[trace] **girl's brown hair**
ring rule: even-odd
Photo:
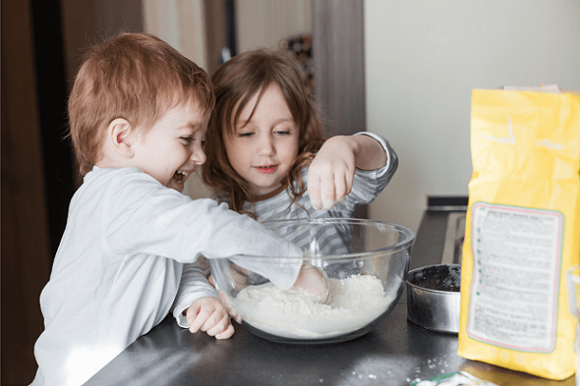
[[[230,200],[230,208],[241,213],[248,213],[243,210],[244,202],[260,199],[251,195],[247,182],[233,169],[227,157],[223,135],[234,135],[242,111],[253,96],[258,94],[257,102],[248,120],[250,120],[264,92],[270,85],[275,84],[280,88],[289,109],[299,129],[299,146],[298,155],[286,179],[282,183],[290,188],[294,200],[306,192],[300,169],[310,162],[325,140],[323,127],[317,113],[316,107],[304,84],[304,75],[296,59],[284,52],[272,52],[265,49],[243,53],[233,58],[221,66],[212,77],[216,98],[216,105],[209,122],[205,148],[207,160],[202,167],[202,176],[205,183],[217,192],[229,194]]]
[[[146,123],[146,128],[151,126],[170,109],[182,103],[195,103],[202,112],[206,114],[212,110],[215,100],[210,80],[206,72],[165,42],[154,36],[141,33],[122,33],[94,46],[87,54],[75,80],[68,102],[69,124],[69,134],[72,140],[82,175],[87,174],[101,157],[100,152],[106,128],[114,119],[125,118],[134,128]]]

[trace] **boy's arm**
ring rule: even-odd
[[[281,289],[289,289],[297,278],[301,262],[295,258],[275,264],[261,264],[257,268],[243,256],[268,256],[293,257],[302,255],[300,249],[249,217],[229,210],[225,204],[219,205],[213,200],[209,199],[194,200],[178,192],[163,186],[145,173],[127,171],[118,174],[107,193],[108,197],[99,200],[108,207],[101,231],[104,236],[103,243],[114,253],[119,255],[136,254],[149,254],[172,259],[182,263],[193,263],[201,254],[210,259],[237,256],[241,266],[259,273],[268,278]]]

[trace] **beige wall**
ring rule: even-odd
[[[580,89],[580,2],[573,0],[412,0],[365,0],[365,55],[367,118],[367,130],[381,134],[391,141],[400,158],[399,169],[390,184],[371,206],[371,218],[394,222],[417,230],[427,195],[467,195],[472,171],[470,149],[470,97],[473,88],[495,88],[505,85],[535,86],[543,84],[558,84],[564,89]]]
[[[280,40],[298,34],[309,33],[311,29],[311,0],[237,0],[236,5],[236,13],[238,33],[238,51],[242,52],[262,48],[277,49]]]
[[[207,70],[207,56],[205,38],[205,32],[203,0],[190,0],[186,1],[174,0],[143,0],[142,4],[143,10],[144,30],[164,40],[183,54],[201,67]]]

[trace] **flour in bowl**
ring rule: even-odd
[[[243,288],[233,302],[233,306],[245,322],[265,332],[282,337],[305,339],[338,336],[362,328],[380,316],[396,298],[396,292],[385,295],[382,282],[376,277],[369,275],[355,275],[341,281],[337,279],[330,279],[330,296],[328,304],[320,303],[319,299],[312,295],[303,291],[294,290],[282,291],[271,283]]]

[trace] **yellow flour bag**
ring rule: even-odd
[[[461,309],[458,354],[463,357],[559,381],[575,373],[575,350],[576,322],[569,311],[565,274],[569,266],[579,263],[580,239],[580,96],[567,93],[495,90],[474,90],[472,95],[471,142],[473,173],[469,186],[469,201],[463,250],[461,293]]]

